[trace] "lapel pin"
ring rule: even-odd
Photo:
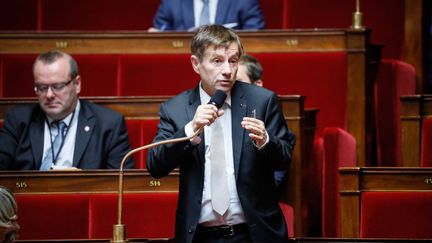
[[[85,126],[84,130],[87,132],[91,131],[90,130],[90,127],[89,126]]]

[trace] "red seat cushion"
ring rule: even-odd
[[[279,205],[284,215],[286,223],[287,223],[289,237],[294,237],[294,210],[292,206],[288,204],[281,202],[279,202]]]
[[[17,194],[16,198],[18,205],[18,222],[20,226],[19,239],[24,240],[31,239],[35,240],[40,239],[85,239],[89,237],[89,224],[88,220],[89,216],[89,200],[87,195],[74,194],[54,195],[21,195]]]
[[[400,96],[405,95],[414,94],[416,87],[416,74],[413,66],[400,60],[383,59],[380,64],[378,74],[375,85],[375,109],[377,141],[377,162],[378,166],[399,166],[402,162],[402,139],[401,130],[400,111],[401,107]]]
[[[416,192],[363,192],[361,198],[361,208],[360,237],[365,238],[404,238],[423,239],[432,238],[432,206],[432,192]]]
[[[324,129],[324,155],[323,178],[322,195],[323,199],[322,210],[322,221],[323,237],[340,237],[341,229],[340,215],[339,184],[339,167],[350,167],[356,165],[356,143],[355,139],[352,135],[340,128],[331,127]]]
[[[122,223],[126,225],[127,238],[174,238],[175,215],[178,193],[174,192],[164,193],[159,193],[124,194],[123,205]],[[107,238],[112,237],[112,226],[117,223],[117,206],[118,198],[117,194],[99,194],[91,197],[90,202],[90,239]]]

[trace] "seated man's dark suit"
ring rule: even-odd
[[[218,3],[216,13],[215,24],[225,25],[230,28],[235,29],[248,29],[252,30],[263,29],[265,26],[264,18],[261,11],[259,0],[219,0]],[[193,0],[162,0],[153,21],[153,26],[158,29],[161,30],[189,31],[195,27],[194,12],[194,7]]]
[[[80,99],[80,112],[78,118],[78,123],[73,160],[73,166],[82,169],[109,169],[118,168],[123,157],[131,149],[129,143],[127,130],[124,119],[119,113],[101,106]],[[17,106],[10,110],[4,122],[4,126],[0,131],[0,170],[39,170],[43,154],[44,137],[45,115],[38,104],[23,106]],[[134,164],[133,160],[128,160],[125,165],[125,168],[133,168]]]
[[[253,85],[240,82],[236,82],[231,91],[232,137],[235,175],[238,194],[253,242],[284,242],[288,239],[287,226],[282,213],[278,205],[278,197],[274,181],[274,171],[287,168],[291,160],[292,150],[291,137],[282,113],[279,107],[277,96],[269,90]],[[147,167],[151,175],[158,178],[166,175],[178,167],[180,171],[179,197],[176,218],[175,241],[188,243],[192,241],[200,216],[204,179],[204,166],[205,158],[204,137],[201,133],[201,143],[195,146],[190,141],[164,145],[151,149],[148,154]],[[200,103],[199,89],[197,87],[182,93],[160,106],[160,122],[154,142],[185,136],[184,126],[192,120],[196,110]],[[249,115],[256,109],[256,117],[264,122],[269,136],[269,142],[260,151],[255,147],[246,130],[241,127],[242,118]]]

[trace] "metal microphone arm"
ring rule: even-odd
[[[124,172],[123,169],[125,161],[132,155],[137,152],[164,144],[181,142],[189,140],[197,136],[205,128],[202,126],[193,134],[189,136],[185,137],[165,140],[139,147],[128,152],[123,158],[120,164],[119,182],[118,197],[118,221],[116,225],[113,225],[113,236],[112,243],[123,243],[127,242],[125,232],[125,226],[122,222],[123,190],[123,176]]]

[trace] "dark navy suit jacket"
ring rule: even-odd
[[[127,130],[124,119],[119,113],[101,106],[80,99],[80,111],[78,119],[78,123],[73,162],[73,166],[82,169],[109,169],[118,168],[123,157],[131,149],[129,142]],[[9,112],[4,122],[4,126],[0,131],[0,170],[38,170],[41,164],[43,153],[45,114],[40,108],[39,103],[34,105],[16,106]],[[127,160],[124,168],[134,168],[134,160]]]
[[[274,180],[274,171],[287,168],[291,160],[292,152],[291,137],[278,102],[277,96],[272,92],[261,87],[237,81],[231,91],[232,133],[234,164],[235,175],[238,194],[247,222],[251,236],[254,242],[287,242],[288,238],[286,222],[278,204],[278,196]],[[185,243],[192,242],[193,236],[199,220],[204,182],[204,166],[205,160],[204,135],[202,134],[201,144],[193,146],[189,141],[163,145],[149,150],[147,162],[147,167],[151,175],[157,178],[165,176],[178,167],[180,172],[178,207],[176,213],[175,241]],[[161,105],[160,112],[160,121],[157,134],[154,141],[158,141],[185,136],[184,126],[193,119],[196,109],[200,104],[199,89],[197,87],[182,93]],[[256,109],[256,117],[264,122],[269,136],[269,143],[260,150],[255,147],[246,130],[241,127],[242,118],[253,113],[252,109]]]
[[[262,29],[265,27],[265,23],[260,6],[259,0],[219,0],[218,3],[216,13],[215,24],[225,25],[230,28],[235,29],[244,29],[253,30]],[[153,21],[153,27],[163,30],[188,31],[195,27],[194,12],[194,7],[193,0],[162,0]]]

